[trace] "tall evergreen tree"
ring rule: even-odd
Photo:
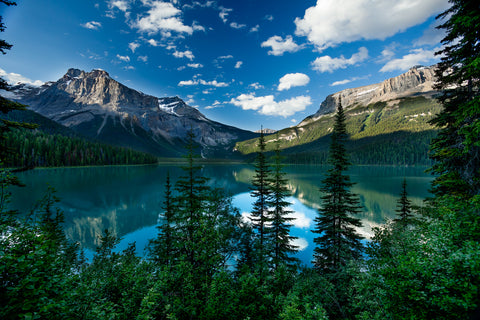
[[[167,265],[175,258],[174,251],[174,228],[172,224],[174,217],[174,211],[172,189],[169,172],[167,174],[165,185],[165,190],[163,206],[162,223],[157,227],[158,231],[157,238],[150,241],[148,248],[150,258],[156,263],[162,265]]]
[[[397,201],[397,209],[395,210],[397,213],[397,218],[393,220],[403,225],[405,225],[409,223],[413,216],[411,202],[408,198],[407,189],[407,185],[406,178],[404,178],[402,184],[401,190],[400,197]]]
[[[256,199],[253,204],[253,209],[251,213],[251,218],[254,229],[257,231],[258,241],[258,247],[260,258],[264,259],[267,251],[267,238],[270,226],[271,219],[269,209],[269,204],[271,200],[272,193],[271,186],[271,169],[267,161],[265,151],[266,145],[263,130],[262,128],[258,142],[258,148],[255,163],[255,174],[252,181],[252,187],[251,196]]]
[[[290,235],[290,222],[296,219],[288,216],[293,212],[287,209],[290,204],[286,199],[290,194],[287,186],[288,181],[285,177],[286,174],[283,170],[284,166],[282,163],[283,157],[282,157],[279,144],[277,143],[272,161],[272,183],[271,187],[272,195],[270,205],[272,209],[271,224],[271,228],[269,236],[272,248],[272,256],[271,265],[275,271],[279,265],[284,264],[291,266],[299,260],[291,256],[298,251],[298,247],[292,244],[292,241],[298,238]]]
[[[448,0],[453,5],[436,19],[449,19],[436,28],[445,30],[447,36],[442,40],[443,48],[436,54],[441,55],[441,60],[436,71],[436,75],[438,80],[437,89],[442,90],[443,94],[439,99],[444,108],[431,122],[440,129],[437,137],[431,143],[431,157],[435,162],[431,170],[434,174],[438,175],[433,184],[433,192],[438,195],[455,194],[466,196],[480,194],[480,144],[479,140],[480,130],[480,8],[477,0]]]
[[[345,173],[350,164],[344,144],[347,137],[343,107],[340,102],[335,118],[335,122],[331,138],[328,162],[332,167],[328,170],[320,191],[324,193],[322,197],[323,208],[319,209],[319,214],[315,219],[315,228],[313,232],[319,235],[314,240],[315,245],[313,264],[316,269],[329,273],[336,273],[350,261],[361,257],[363,248],[361,241],[362,237],[355,231],[355,227],[362,227],[360,219],[354,216],[360,211],[359,198],[349,190],[353,185],[349,176]]]

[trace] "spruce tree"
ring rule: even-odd
[[[157,264],[162,265],[169,265],[175,258],[174,251],[174,226],[172,225],[174,216],[174,211],[172,189],[169,172],[167,174],[165,188],[163,207],[162,222],[157,228],[158,232],[157,238],[150,241],[148,248],[150,258]]]
[[[269,204],[271,200],[272,193],[271,188],[271,169],[267,161],[265,150],[266,147],[264,135],[262,128],[258,142],[258,149],[255,161],[255,174],[252,181],[252,187],[251,196],[256,199],[253,204],[253,209],[251,213],[251,218],[253,226],[257,233],[258,241],[258,248],[261,259],[265,259],[267,251],[267,239],[270,227],[271,219],[269,209]]]
[[[291,256],[297,252],[298,247],[292,244],[292,241],[298,238],[290,235],[291,221],[296,219],[288,216],[293,212],[287,208],[290,204],[286,199],[290,194],[287,186],[288,181],[285,177],[286,174],[283,170],[284,166],[282,163],[283,157],[282,157],[279,144],[277,143],[272,161],[272,184],[271,188],[272,194],[270,205],[272,209],[271,224],[271,228],[269,236],[272,249],[271,264],[273,269],[276,270],[280,264],[286,264],[292,267],[299,260]]]
[[[408,198],[407,189],[406,190],[407,185],[405,177],[402,183],[402,187],[400,195],[400,197],[397,201],[397,207],[396,211],[398,216],[394,221],[401,224],[405,226],[409,223],[413,216],[411,202]]]
[[[315,228],[313,232],[319,235],[314,240],[315,245],[313,264],[316,269],[328,273],[338,272],[352,260],[358,259],[362,256],[363,247],[361,242],[362,238],[354,229],[362,226],[360,219],[354,216],[360,212],[359,200],[357,195],[353,194],[350,190],[353,184],[346,172],[350,164],[345,147],[347,136],[343,109],[340,102],[335,118],[335,122],[331,138],[328,162],[332,167],[328,170],[320,191],[323,192],[322,201],[323,206],[319,210],[318,215],[315,219]]]
[[[431,142],[431,157],[435,162],[431,171],[438,176],[433,183],[433,192],[437,195],[455,194],[468,197],[480,193],[480,145],[479,140],[480,128],[480,7],[477,0],[449,0],[452,6],[436,18],[439,19],[449,19],[436,28],[443,29],[446,33],[446,37],[442,40],[443,48],[436,54],[441,55],[441,60],[436,71],[436,75],[438,80],[436,88],[443,92],[439,100],[443,105],[443,110],[430,122],[439,128],[438,136]]]

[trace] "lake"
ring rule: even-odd
[[[150,166],[127,166],[72,168],[37,169],[17,174],[27,187],[13,189],[12,207],[27,213],[45,193],[48,184],[54,187],[61,201],[58,206],[65,212],[65,231],[69,238],[80,243],[90,257],[98,242],[98,237],[104,229],[109,229],[124,240],[118,245],[120,250],[126,248],[127,244],[135,241],[138,255],[143,255],[148,240],[155,237],[157,233],[156,227],[164,198],[164,183],[169,172],[173,184],[183,173],[182,169],[174,165],[154,165]],[[364,224],[359,231],[367,238],[372,235],[372,227],[379,226],[387,220],[394,218],[403,179],[406,178],[409,198],[415,205],[422,205],[423,200],[430,195],[428,191],[432,177],[424,172],[425,167],[405,167],[355,166],[349,171],[352,181],[357,183],[351,190],[359,195],[363,211],[359,216]],[[313,251],[313,222],[320,204],[320,195],[319,188],[327,167],[302,165],[285,167],[292,195],[288,200],[295,219],[291,231],[292,235],[298,237],[296,244],[302,249],[297,256],[306,264],[310,264]],[[253,166],[240,164],[232,165],[216,165],[202,166],[202,174],[210,179],[209,185],[222,188],[233,196],[233,202],[247,220],[253,202],[249,195],[250,182],[254,174]]]

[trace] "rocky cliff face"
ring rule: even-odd
[[[193,129],[198,143],[202,146],[202,154],[206,156],[213,155],[218,152],[229,152],[236,141],[253,137],[253,133],[218,123],[208,119],[196,109],[189,106],[182,100],[177,97],[158,98],[129,88],[111,78],[107,72],[102,70],[95,70],[88,72],[76,69],[70,69],[63,77],[55,82],[49,82],[38,88],[28,87],[21,85],[15,87],[8,97],[28,105],[33,110],[61,124],[71,128],[79,133],[105,142],[149,152],[160,155],[176,155],[183,150],[178,142],[185,141],[188,130]]]
[[[340,100],[345,110],[357,105],[362,105],[364,106],[378,102],[385,102],[414,95],[417,96],[422,95],[427,97],[431,97],[436,94],[433,88],[435,81],[434,67],[422,67],[418,66],[412,68],[405,73],[396,77],[388,79],[380,83],[370,85],[356,88],[348,89],[329,95],[321,104],[319,110],[313,115],[304,120],[308,122],[316,120],[323,115],[335,112]]]

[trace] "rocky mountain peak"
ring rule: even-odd
[[[330,95],[322,102],[318,111],[312,116],[304,120],[315,119],[323,115],[335,112],[340,101],[345,109],[358,105],[367,105],[379,102],[384,102],[414,95],[422,95],[431,97],[437,93],[434,89],[435,80],[435,66],[428,67],[422,66],[415,66],[406,72],[396,77],[388,79],[380,83],[370,85],[356,88],[346,89]]]

